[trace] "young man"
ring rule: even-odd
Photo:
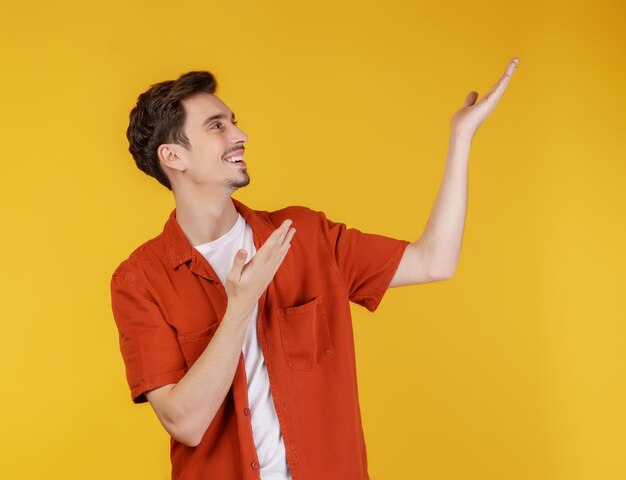
[[[216,79],[208,72],[188,72],[174,81],[160,82],[143,93],[132,111],[127,134],[137,166],[174,192],[175,206],[161,234],[140,246],[115,270],[111,283],[112,305],[133,402],[149,401],[171,438],[172,479],[184,479],[347,480],[368,478],[366,452],[360,416],[349,300],[375,311],[387,288],[450,279],[459,259],[466,207],[467,165],[470,143],[479,125],[494,109],[518,63],[514,58],[492,91],[477,104],[477,92],[471,92],[451,122],[451,142],[443,183],[423,235],[415,243],[361,232],[330,220],[321,212],[294,206],[271,212],[253,210],[230,196],[250,181],[244,159],[246,135],[237,125],[233,112],[215,95]]]

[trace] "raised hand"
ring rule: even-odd
[[[463,107],[454,114],[451,120],[451,133],[457,137],[471,141],[482,122],[491,114],[505,90],[512,75],[517,69],[519,59],[515,56],[508,64],[504,73],[498,81],[484,97],[480,101],[476,102],[479,93],[475,91],[470,92],[465,99]]]
[[[290,227],[292,221],[287,219],[268,238],[250,261],[246,265],[247,252],[243,249],[238,251],[226,279],[225,288],[228,298],[229,307],[246,313],[252,311],[256,303],[271,281],[286,255],[290,246],[290,242],[296,230]]]

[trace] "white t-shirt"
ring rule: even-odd
[[[242,347],[248,385],[248,394],[253,435],[261,470],[261,480],[291,480],[286,458],[285,448],[274,404],[272,399],[267,371],[257,336],[258,303],[253,311]],[[236,252],[240,249],[248,251],[247,262],[256,254],[251,227],[239,213],[235,224],[225,235],[211,242],[194,247],[204,256],[215,271],[223,285],[232,266]]]

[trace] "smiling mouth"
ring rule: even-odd
[[[227,162],[232,163],[236,163],[243,162],[243,155],[235,155],[237,156],[232,156],[226,159]]]
[[[244,146],[238,146],[235,150],[231,150],[223,160],[231,164],[236,165],[241,165],[241,164],[245,165],[245,162],[243,161],[244,151]]]
[[[244,168],[247,166],[243,159],[243,155],[235,155],[237,156],[232,156],[226,159],[224,159],[225,162],[230,165],[237,168]]]

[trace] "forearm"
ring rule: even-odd
[[[286,255],[296,229],[291,227],[292,220],[286,219],[266,240],[247,264],[247,251],[243,249],[237,251],[224,283],[224,287],[228,300],[226,311],[215,333],[202,353],[178,383],[165,385],[147,392],[146,395],[166,430],[177,440],[186,445],[194,447],[198,445],[231,387],[242,349],[249,323],[259,299],[268,286]]]
[[[471,141],[451,134],[443,178],[441,185],[428,221],[420,240],[425,249],[430,266],[429,270],[449,278],[454,272],[459,260],[467,208],[468,174],[468,160]]]
[[[180,381],[169,391],[163,408],[161,421],[172,436],[191,446],[195,446],[199,442],[212,421],[231,386],[241,353],[244,339],[252,311],[240,312],[231,307],[227,309],[219,326],[204,351]]]

